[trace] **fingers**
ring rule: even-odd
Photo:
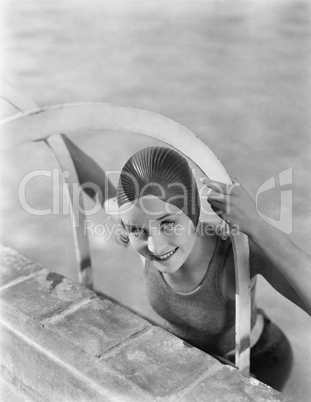
[[[236,186],[240,186],[241,184],[239,182],[238,178],[231,176],[230,176],[232,183]]]
[[[212,185],[214,182],[217,185],[229,185],[229,183],[225,183],[214,180],[212,180],[207,176],[205,177],[200,178],[200,181],[204,184],[208,186]],[[232,183],[238,186],[240,185],[240,183],[237,177],[231,176],[230,177]]]
[[[213,203],[210,203],[211,207],[212,210],[216,213],[223,218],[223,215],[225,215],[227,216],[229,211],[228,210],[227,206],[224,204],[219,203],[215,202],[211,202]]]
[[[214,203],[223,204],[229,202],[229,196],[218,192],[214,190],[210,190],[210,191],[207,195],[207,200],[211,203],[216,204]]]
[[[208,178],[204,178],[206,177],[200,179],[200,181],[207,187],[219,193],[220,194],[224,194],[229,195],[232,187],[232,185],[227,183],[223,183],[218,181],[213,180],[213,181]]]
[[[213,211],[214,212],[221,218],[223,219],[223,215],[222,210],[218,208],[213,206],[212,204],[211,207]]]

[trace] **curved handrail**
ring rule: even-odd
[[[69,150],[62,134],[56,134],[47,138],[46,142],[54,154],[62,173],[63,180],[66,184],[66,192],[67,192],[70,209],[70,214],[72,222],[76,257],[78,268],[78,272],[79,282],[90,289],[93,289],[93,275],[91,261],[91,255],[88,236],[84,232],[85,215],[81,212],[84,208],[83,196],[81,192],[78,193],[78,199],[75,199],[74,189],[74,185],[79,182],[79,178]]]
[[[84,235],[83,229],[85,217],[81,212],[74,207],[74,199],[72,183],[78,183],[79,181],[76,169],[65,141],[61,134],[57,134],[47,138],[46,142],[54,154],[62,172],[70,172],[69,176],[62,175],[63,180],[67,185],[66,187],[67,191],[71,214],[70,214],[73,225],[73,232],[75,248],[76,259],[78,267],[78,272],[79,282],[90,289],[93,289],[93,275],[91,264],[91,257],[88,237]],[[0,97],[20,112],[24,112],[33,109],[39,108],[33,101],[20,91],[6,81],[2,79],[0,80],[1,90]],[[83,198],[81,193],[79,193],[79,205],[83,210]],[[19,113],[13,117],[19,116]]]
[[[119,106],[103,103],[77,103],[52,106],[35,109],[17,116],[10,117],[1,121],[1,148],[8,148],[25,142],[45,139],[53,134],[64,133],[72,139],[78,130],[112,130],[136,133],[152,137],[164,142],[176,148],[185,155],[194,161],[199,159],[201,168],[204,172],[208,172],[210,177],[216,180],[232,183],[224,168],[212,151],[188,129],[176,122],[159,114],[139,109]],[[22,125],[23,131],[19,130]]]
[[[18,90],[12,85],[3,79],[0,80],[1,90],[1,98],[3,99],[12,106],[21,112],[24,112],[32,109],[36,109],[38,107],[35,102],[25,95],[25,94]]]
[[[1,125],[1,148],[8,148],[27,141],[43,140],[54,134],[64,132],[73,139],[77,130],[89,131],[94,130],[112,130],[142,134],[154,138],[174,147],[194,162],[211,179],[231,184],[230,178],[220,162],[209,148],[189,130],[174,121],[156,113],[143,110],[102,103],[79,103],[40,108],[4,120]],[[232,237],[235,263],[236,281],[236,364],[245,374],[249,372],[249,342],[251,309],[250,304],[249,259],[248,238],[244,234],[240,233]]]

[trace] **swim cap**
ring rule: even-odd
[[[186,214],[196,227],[198,222],[200,211],[200,202],[198,190],[195,179],[185,158],[177,152],[169,148],[161,147],[148,147],[136,153],[127,161],[122,170],[120,176],[117,193],[117,202],[119,207],[129,202],[132,202],[146,195],[153,195],[164,201],[176,206]]]

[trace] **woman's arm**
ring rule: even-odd
[[[236,181],[232,187],[218,182],[214,182],[204,178],[201,180],[205,185],[211,189],[207,199],[215,212],[228,223],[248,235],[251,240],[261,252],[267,258],[268,264],[261,264],[260,261],[256,265],[257,273],[262,275],[281,293],[290,300],[298,305],[311,315],[311,256],[301,249],[294,243],[282,232],[272,226],[261,218],[258,213],[254,201],[248,192],[239,184]]]

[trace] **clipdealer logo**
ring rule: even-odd
[[[259,210],[258,203],[258,199],[259,195],[269,190],[276,189],[277,187],[275,177],[272,177],[262,184],[258,189],[256,193],[256,208],[258,213],[265,221],[278,229],[283,232],[288,234],[292,232],[292,208],[293,204],[292,199],[292,189],[288,189],[288,185],[292,186],[292,167],[279,173],[280,193],[280,207],[279,205],[280,216],[278,220],[270,218],[264,214]],[[286,186],[286,189],[283,190],[281,189]]]
[[[120,173],[116,171],[107,171],[105,179],[104,193],[102,189],[94,183],[88,182],[81,185],[70,180],[70,175],[68,171],[61,171],[58,167],[51,170],[37,170],[29,173],[24,176],[19,185],[18,194],[20,204],[25,211],[32,215],[38,216],[63,214],[67,215],[73,212],[75,218],[73,222],[74,227],[78,227],[80,222],[79,215],[91,216],[97,213],[102,207],[104,195],[108,193],[109,185],[109,176]],[[264,220],[281,231],[288,234],[292,232],[292,209],[293,205],[292,198],[292,184],[293,172],[291,167],[279,173],[278,177],[280,186],[278,186],[274,176],[263,183],[257,190],[255,199],[257,212]],[[52,208],[42,209],[35,208],[29,204],[26,194],[28,185],[32,179],[40,176],[47,177],[52,179]],[[258,199],[260,195],[270,190],[280,189],[279,219],[273,219],[266,215],[260,211]],[[85,189],[91,190],[95,195],[95,202],[91,209],[85,209],[83,205],[82,194]],[[116,210],[111,211],[107,210],[108,215],[117,215]],[[213,211],[205,211],[207,214],[214,215]],[[61,201],[61,185],[62,189],[63,198]],[[68,193],[70,196],[70,202],[68,202]]]

